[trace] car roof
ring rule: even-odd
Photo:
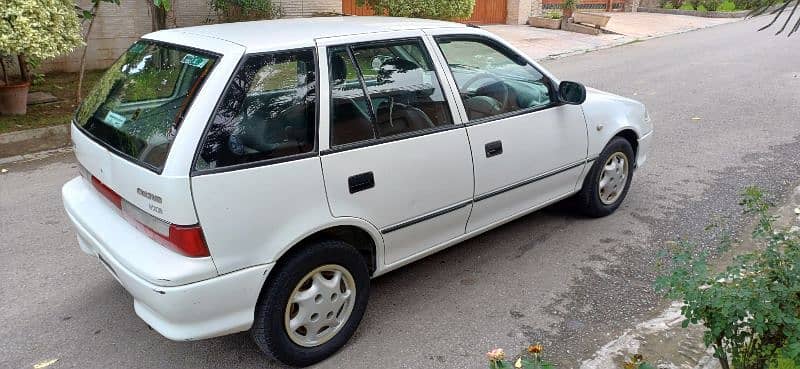
[[[313,43],[315,39],[360,34],[421,29],[446,28],[461,28],[467,25],[454,22],[409,18],[373,16],[334,16],[332,17],[296,18],[216,24],[164,30],[145,36],[149,38],[160,38],[171,33],[180,33],[184,35],[197,35],[219,39],[238,44],[250,50],[270,48],[270,46],[303,43]]]

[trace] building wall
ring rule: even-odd
[[[90,70],[106,68],[114,61],[134,42],[143,35],[151,31],[151,18],[149,13],[148,0],[121,0],[119,6],[105,2],[101,3],[90,34],[86,53],[86,68]],[[173,7],[168,15],[167,24],[169,28],[193,26],[217,22],[217,16],[211,11],[207,0],[172,0]],[[322,12],[341,12],[341,0],[276,0],[275,2],[280,8],[284,17],[303,17]],[[71,53],[45,62],[38,71],[45,72],[61,71],[74,72],[79,70],[83,48],[79,48]],[[80,0],[80,5],[87,10],[91,5],[90,0]],[[88,22],[84,26],[85,30]]]
[[[507,24],[525,24],[528,20],[531,14],[532,8],[532,3],[537,2],[534,0],[507,0]]]

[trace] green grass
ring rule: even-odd
[[[44,80],[31,86],[31,92],[41,91],[50,93],[57,97],[59,101],[52,103],[29,106],[27,114],[19,116],[0,116],[0,133],[65,124],[69,123],[77,105],[75,101],[78,73],[53,73],[45,76]],[[104,71],[88,71],[85,76],[82,90],[85,97],[95,83]]]

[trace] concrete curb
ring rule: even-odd
[[[69,125],[55,126],[11,132],[10,133],[0,134],[0,158],[6,158],[67,146],[70,144],[70,134]]]
[[[712,18],[745,18],[750,11],[749,10],[725,12],[721,11],[700,11],[694,10],[672,9],[640,7],[638,7],[638,12],[667,14],[693,16]]]
[[[680,30],[672,32],[668,32],[641,37],[625,36],[618,39],[608,44],[589,48],[575,50],[551,55],[537,59],[537,61],[542,61],[553,60],[600,50],[608,49],[633,43],[643,41],[691,32],[703,29],[712,28],[729,23],[722,23],[720,24],[714,24],[688,29]],[[735,23],[736,21],[730,23]]]

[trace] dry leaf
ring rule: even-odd
[[[60,359],[54,359],[50,360],[44,361],[34,365],[34,369],[40,369],[45,368],[57,362]]]

